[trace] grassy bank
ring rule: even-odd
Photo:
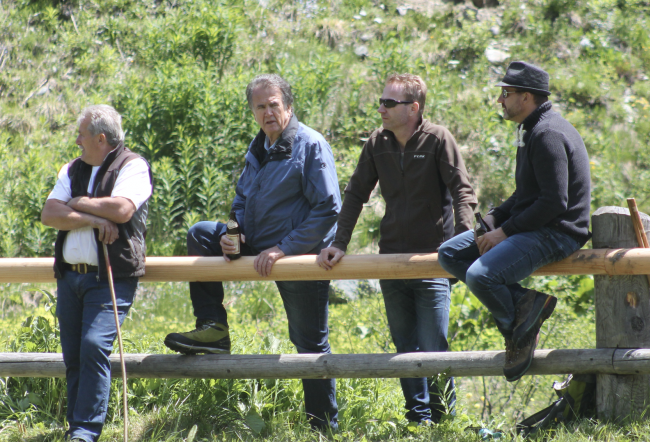
[[[312,440],[318,437],[310,432],[303,416],[301,382],[296,380],[178,380],[134,379],[128,381],[130,414],[133,440],[188,440],[190,431],[196,426],[196,440]],[[546,406],[555,397],[550,386],[555,376],[533,376],[512,384],[499,377],[457,378],[458,406],[456,418],[433,428],[414,428],[404,418],[403,399],[397,379],[342,379],[337,382],[341,432],[333,438],[341,440],[479,440],[472,428],[487,428],[511,431],[517,421]],[[271,354],[296,352],[288,340],[286,316],[277,290],[272,283],[228,283],[227,298],[234,354]],[[0,437],[8,440],[59,441],[63,433],[65,402],[63,380],[11,378],[0,382],[0,417],[2,423]],[[125,351],[132,353],[169,353],[161,342],[168,332],[192,329],[194,319],[186,283],[143,284],[138,291],[136,302],[125,324]],[[361,284],[352,297],[337,292],[338,303],[330,307],[331,342],[334,353],[374,353],[395,351],[390,339],[381,295],[368,284]],[[591,348],[594,344],[593,308],[590,301],[593,284],[591,278],[537,279],[528,282],[540,289],[557,291],[563,301],[545,327],[540,348]],[[60,351],[52,308],[54,300],[47,295],[55,287],[38,287],[47,293],[30,292],[30,286],[10,285],[3,291],[21,299],[3,315],[0,327],[4,351]],[[450,331],[452,350],[500,350],[503,345],[489,317],[460,283],[453,291]],[[112,388],[107,430],[103,440],[121,440],[121,380],[114,380]],[[577,431],[570,440],[587,440],[597,431],[608,437],[627,431],[626,427],[594,423],[580,423],[566,432],[566,437]]]
[[[640,0],[504,0],[498,7],[478,8],[469,2],[410,2],[411,10],[392,0],[310,0],[134,1],[2,0],[0,10],[0,256],[51,256],[55,232],[39,223],[40,212],[59,167],[79,153],[74,143],[77,114],[87,104],[110,103],[123,114],[128,146],[149,159],[156,179],[149,217],[148,255],[183,254],[186,229],[198,220],[225,220],[248,143],[257,129],[244,100],[244,87],[258,72],[279,72],[293,84],[297,117],[324,134],[335,152],[340,188],[345,188],[365,138],[378,125],[376,102],[387,73],[409,71],[423,76],[429,88],[425,117],[448,127],[461,146],[483,213],[513,192],[514,126],[500,118],[495,85],[510,60],[522,59],[538,63],[550,72],[553,104],[583,135],[592,163],[593,207],[624,204],[623,198],[635,195],[641,210],[650,211],[650,107],[648,3]],[[302,392],[299,381],[231,380],[130,380],[132,440],[315,440],[301,414]],[[557,377],[535,376],[510,384],[499,378],[458,378],[458,417],[433,428],[413,429],[404,421],[401,394],[397,380],[340,380],[338,384],[341,430],[335,440],[479,440],[470,427],[511,430],[515,422],[546,406],[552,398],[551,383]],[[0,440],[60,441],[63,434],[65,398],[62,380],[0,378]],[[274,285],[263,283],[229,284],[228,304],[236,353],[291,353],[283,308]],[[52,307],[54,286],[0,285],[0,351],[60,351]],[[128,352],[165,353],[162,339],[167,332],[192,329],[193,320],[186,284],[143,284],[125,327]],[[525,284],[558,294],[562,302],[545,328],[540,348],[592,348],[595,342],[592,277],[533,278]],[[332,348],[337,353],[393,352],[380,295],[365,283],[344,303],[330,307]],[[461,283],[453,291],[450,333],[452,350],[495,350],[503,347],[491,319]],[[614,424],[584,421],[547,434],[560,441],[605,440],[650,440],[650,429],[643,423]],[[375,195],[363,212],[350,252],[374,252],[383,208],[380,195]],[[121,380],[114,381],[105,440],[121,440]],[[502,61],[492,58],[500,50]]]

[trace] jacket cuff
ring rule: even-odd
[[[347,252],[347,244],[343,243],[345,242],[337,241],[336,240],[329,246],[334,247],[335,247],[343,251],[343,252]]]
[[[491,215],[495,218],[495,219],[497,223],[497,226],[500,226],[510,218],[510,215],[504,211],[503,211],[498,208],[493,208],[486,214]]]
[[[520,233],[515,227],[512,222],[508,220],[502,226],[501,224],[501,228],[505,234],[509,237],[514,235],[518,233]]]
[[[278,243],[277,246],[284,254],[285,256],[289,256],[293,255],[291,248],[288,244],[282,243]]]
[[[224,236],[222,235],[226,234],[227,228],[227,224],[223,224],[223,225],[219,233],[218,234],[219,237]]]

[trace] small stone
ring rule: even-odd
[[[363,59],[367,57],[369,53],[368,47],[365,45],[360,45],[354,48],[354,54]]]
[[[359,15],[355,15],[352,17],[356,20],[361,20],[361,16]]]
[[[500,31],[500,27],[496,25],[490,28],[490,32],[491,32],[493,36],[495,36],[499,35]]]
[[[590,39],[585,36],[581,39],[580,43],[579,43],[581,47],[586,48],[593,48],[594,46]]]
[[[50,90],[48,86],[49,85],[45,85],[39,89],[35,94],[35,96],[39,96],[47,94]]]
[[[509,58],[510,58],[510,54],[504,51],[499,50],[491,48],[487,48],[485,51],[485,55],[488,61],[493,64],[500,64],[504,62]]]
[[[365,43],[373,39],[374,35],[370,33],[363,33],[365,34],[361,35],[360,40]]]
[[[384,21],[379,17],[377,17],[374,19],[374,23],[375,22],[379,24],[380,24]]]
[[[410,6],[406,5],[401,5],[403,6],[399,6],[396,8],[397,12],[400,16],[404,16],[407,14],[408,10],[412,9]]]
[[[365,17],[367,15],[366,11],[362,9],[359,13],[360,16]]]

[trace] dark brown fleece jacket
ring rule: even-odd
[[[455,235],[471,228],[473,221],[473,211],[477,203],[465,166],[454,138],[446,128],[424,120],[407,143],[402,156],[398,142],[391,131],[379,129],[372,134],[364,146],[357,166],[345,190],[345,197],[338,221],[336,237],[333,246],[346,250],[359,215],[378,181],[386,206],[386,212],[381,222],[379,247],[381,253],[435,253],[441,244]]]

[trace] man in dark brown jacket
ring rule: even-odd
[[[380,253],[434,253],[445,240],[472,228],[473,211],[477,202],[456,142],[449,131],[422,118],[426,97],[426,85],[419,76],[408,74],[395,74],[388,77],[377,111],[381,114],[383,127],[374,131],[364,147],[357,166],[345,190],[345,199],[339,216],[336,236],[332,246],[322,250],[318,258],[319,265],[329,271],[345,254],[353,230],[363,206],[378,182],[387,208],[380,227]],[[450,285],[446,278],[421,280],[380,280],[392,337],[398,352],[433,351],[444,351],[448,349],[447,334],[450,300]],[[455,395],[452,378],[442,392],[436,382],[421,378],[401,379],[409,421],[421,423],[438,422],[445,411],[453,409]]]

